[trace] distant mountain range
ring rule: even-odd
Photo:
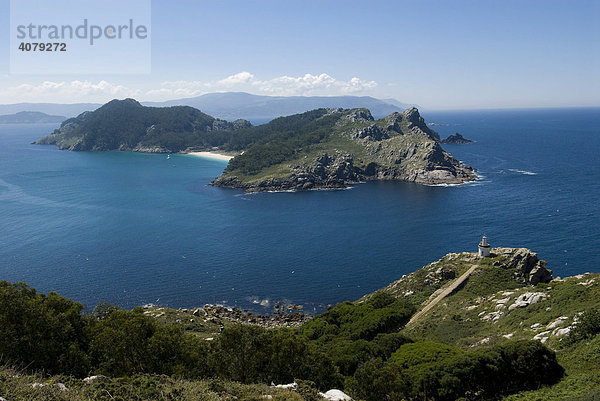
[[[59,123],[67,119],[63,116],[53,115],[49,115],[42,112],[30,111],[22,111],[14,114],[0,115],[0,124],[18,124],[41,123]]]
[[[397,111],[401,112],[412,106],[393,99],[382,100],[367,96],[334,96],[330,97],[324,96],[292,96],[288,97],[278,96],[262,96],[239,92],[228,92],[226,93],[213,93],[191,98],[180,99],[163,102],[142,102],[143,105],[159,107],[181,105],[191,106],[215,117],[228,120],[243,119],[258,122],[265,122],[274,118],[296,114],[320,108],[368,108],[376,118],[382,117]]]
[[[172,106],[191,106],[217,118],[229,120],[244,119],[257,123],[262,123],[278,117],[301,113],[320,108],[368,108],[375,118],[383,117],[397,111],[402,111],[412,106],[393,99],[382,100],[366,96],[335,96],[331,97],[321,96],[290,96],[292,97],[254,95],[241,92],[228,92],[224,93],[212,93],[190,98],[179,99],[162,102],[142,102],[143,105],[159,107]],[[0,105],[0,114],[11,114],[23,111],[31,111],[74,117],[85,111],[92,111],[103,105],[94,103],[56,104],[52,103],[19,103],[17,104]]]

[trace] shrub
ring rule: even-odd
[[[341,383],[334,366],[329,359],[315,347],[310,345],[304,338],[287,329],[269,330],[257,326],[235,325],[225,329],[214,343],[212,352],[210,356],[210,366],[218,376],[244,383],[264,382],[288,383],[297,378],[313,381],[321,388]]]
[[[600,309],[591,309],[584,312],[580,317],[578,324],[574,328],[568,337],[569,343],[576,342],[585,339],[589,339],[594,337],[600,333]]]
[[[11,284],[3,280],[0,284],[0,356],[13,363],[22,364],[32,370],[42,369],[52,373],[67,371],[76,375],[85,375],[89,368],[89,361],[86,354],[87,349],[88,337],[86,329],[88,321],[81,313],[83,306],[53,292],[46,295],[40,294],[34,289],[23,283]]]

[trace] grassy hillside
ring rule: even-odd
[[[528,249],[494,248],[492,257],[482,259],[471,253],[452,253],[357,301],[341,303],[297,327],[273,327],[272,320],[233,312],[220,315],[214,307],[183,310],[154,307],[124,311],[109,305],[99,305],[92,314],[83,313],[81,305],[56,294],[41,294],[22,284],[0,283],[0,353],[4,367],[0,369],[0,396],[8,400],[153,399],[259,400],[266,399],[317,400],[318,392],[338,387],[358,400],[494,400],[498,399],[525,400],[597,399],[600,389],[600,273],[551,280],[544,262]],[[268,383],[289,383],[295,380],[301,385],[295,390],[272,388]],[[463,283],[448,294],[446,290],[465,272],[471,273]],[[83,378],[92,375],[106,375],[105,379],[89,385]],[[414,320],[410,319],[429,304],[430,309]]]
[[[565,370],[565,376],[555,385],[538,390],[523,392],[506,398],[510,400],[591,400],[600,398],[600,330],[600,317],[591,318],[591,312],[600,310],[600,274],[588,274],[562,279],[555,279],[548,283],[523,286],[523,275],[521,269],[531,255],[528,250],[513,250],[503,249],[493,258],[480,259],[471,253],[451,254],[387,286],[383,291],[408,300],[417,306],[424,303],[433,292],[452,281],[449,277],[458,276],[474,263],[480,266],[459,291],[447,297],[415,323],[399,332],[410,338],[443,343],[462,349],[485,349],[516,340],[536,340],[556,351],[557,361]],[[580,327],[587,313],[589,317],[585,328]]]

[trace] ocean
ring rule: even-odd
[[[427,186],[398,182],[372,182],[355,185],[348,190],[250,194],[206,185],[225,168],[226,162],[187,155],[164,155],[111,152],[94,153],[61,151],[54,147],[29,144],[52,131],[57,125],[0,125],[0,280],[23,281],[43,292],[55,291],[93,308],[100,300],[126,308],[148,303],[177,308],[217,303],[268,313],[276,302],[299,304],[308,312],[322,311],[327,305],[359,298],[451,252],[475,251],[483,233],[493,246],[530,248],[547,261],[555,276],[568,276],[588,272],[599,272],[600,224],[600,108],[440,112],[421,113],[443,137],[456,132],[476,142],[464,145],[443,145],[448,152],[479,171],[480,181],[455,187]]]

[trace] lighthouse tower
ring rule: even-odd
[[[487,243],[487,238],[484,234],[482,238],[482,239],[478,246],[478,255],[481,257],[489,257],[490,255],[491,246]]]

